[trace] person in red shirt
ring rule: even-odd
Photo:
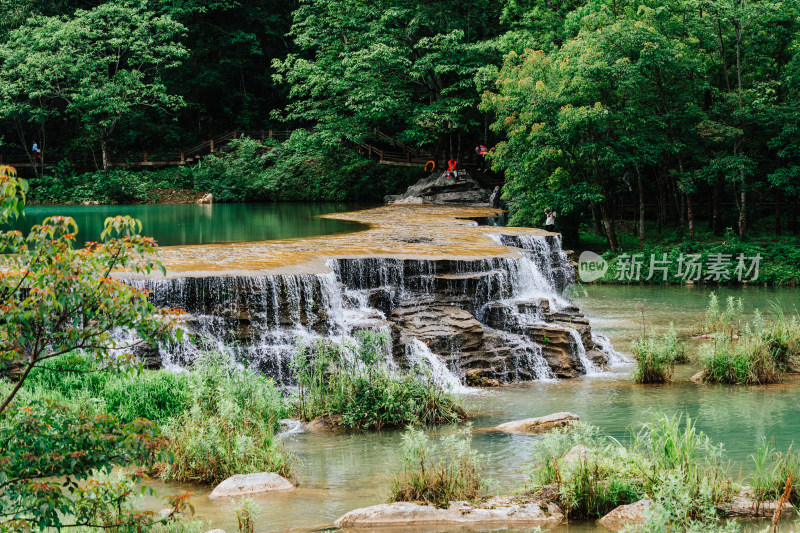
[[[449,177],[455,179],[456,176],[457,162],[455,159],[450,159],[448,162],[448,167],[447,171],[449,175]]]
[[[488,151],[484,145],[478,145],[475,149],[475,153],[477,154],[479,161],[478,170],[485,172],[487,169],[486,163],[485,156]]]

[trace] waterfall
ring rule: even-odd
[[[424,366],[437,384],[455,391],[464,390],[464,380],[496,379],[502,382],[567,377],[573,374],[552,370],[553,347],[546,344],[550,332],[569,331],[569,351],[578,357],[587,373],[598,371],[589,359],[588,350],[599,350],[613,362],[619,360],[606,338],[587,334],[588,320],[561,294],[573,277],[559,239],[552,236],[520,235],[491,233],[491,237],[500,244],[515,248],[520,256],[477,259],[340,258],[327,260],[328,273],[265,276],[187,277],[164,280],[129,281],[136,286],[151,291],[151,300],[159,307],[183,308],[188,315],[183,326],[194,338],[179,344],[159,347],[164,366],[185,367],[203,350],[221,351],[248,366],[257,369],[284,383],[292,381],[290,363],[298,342],[309,342],[321,337],[340,342],[354,342],[359,331],[385,331],[394,343],[387,351],[387,361],[392,367]],[[596,340],[585,347],[581,338]],[[603,357],[592,351],[594,360]]]
[[[431,352],[427,345],[418,339],[414,339],[411,343],[407,344],[405,348],[407,358],[421,368],[426,369],[430,372],[430,379],[441,389],[449,392],[458,393],[474,393],[477,389],[463,386],[461,381],[446,365],[441,358]]]

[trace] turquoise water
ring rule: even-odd
[[[79,227],[78,242],[99,241],[104,221],[108,216],[128,215],[140,220],[143,225],[142,234],[154,237],[160,246],[167,246],[284,239],[352,232],[365,228],[362,224],[347,221],[317,218],[323,214],[361,209],[368,206],[346,203],[250,203],[246,204],[117,205],[101,206],[34,206],[25,208],[25,216],[14,225],[15,229],[26,231],[33,225],[41,223],[46,217],[60,215],[74,218]]]
[[[792,378],[782,384],[763,387],[716,386],[677,381],[671,385],[647,386],[634,385],[630,380],[631,367],[620,367],[605,375],[552,382],[540,382],[504,387],[464,398],[473,416],[474,447],[482,456],[493,492],[508,492],[525,486],[534,436],[505,434],[486,431],[499,423],[561,411],[570,411],[615,437],[625,439],[630,431],[659,411],[666,414],[687,413],[714,441],[724,443],[734,471],[749,472],[750,455],[763,437],[775,439],[775,445],[783,449],[793,442],[800,443],[800,380]],[[285,443],[300,459],[297,469],[298,489],[291,493],[254,497],[262,508],[256,531],[311,531],[330,526],[336,518],[353,509],[384,502],[392,475],[389,467],[400,458],[400,430],[332,435],[299,433],[284,436]],[[674,287],[588,287],[577,301],[591,319],[596,331],[607,334],[619,349],[625,353],[641,328],[641,310],[636,306],[644,306],[646,328],[665,329],[672,321],[682,336],[689,337],[707,303],[709,289]],[[184,488],[195,492],[193,500],[199,516],[228,531],[236,530],[235,513],[231,503],[208,500],[211,487],[155,485],[163,495]],[[729,295],[742,298],[750,314],[757,307],[765,310],[776,299],[788,308],[800,307],[800,289],[776,290],[752,287],[719,290],[722,300]],[[553,532],[608,531],[591,522],[548,529]],[[450,434],[458,428],[448,427],[429,430],[432,437]],[[695,372],[694,366],[679,367],[677,378],[686,378]],[[747,531],[761,531],[764,527],[753,523]],[[465,529],[443,527],[436,531],[461,531]],[[791,521],[779,531],[792,531]],[[429,531],[425,527],[402,531]]]

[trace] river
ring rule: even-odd
[[[47,217],[56,215],[72,217],[79,227],[78,242],[99,241],[104,221],[107,217],[122,215],[132,216],[142,222],[142,234],[155,238],[159,246],[169,246],[261,241],[339,234],[357,231],[367,227],[357,222],[319,217],[325,214],[349,211],[370,206],[350,203],[337,203],[283,202],[275,203],[147,205],[48,206],[30,206],[25,208],[25,216],[17,221],[12,227],[26,232],[34,224],[39,224]]]
[[[570,411],[613,436],[624,439],[632,426],[647,420],[655,412],[688,414],[714,441],[724,443],[736,471],[748,469],[748,454],[754,451],[763,436],[774,439],[776,447],[785,448],[800,436],[800,405],[797,401],[800,384],[794,377],[779,385],[760,387],[734,387],[692,384],[684,381],[658,386],[641,386],[630,383],[631,366],[620,366],[605,374],[569,380],[537,382],[499,388],[463,398],[473,416],[474,446],[483,456],[492,490],[502,492],[517,489],[525,483],[533,436],[500,434],[480,431],[503,422],[561,411]],[[256,531],[309,531],[330,526],[335,519],[351,509],[384,502],[391,477],[389,466],[400,458],[400,431],[384,431],[338,435],[295,433],[283,436],[287,446],[300,458],[297,470],[298,489],[291,493],[256,497],[262,508]],[[700,287],[583,286],[577,289],[575,299],[592,321],[595,331],[606,334],[620,351],[629,352],[631,340],[640,334],[643,308],[646,328],[666,329],[672,321],[681,336],[689,337],[707,304],[710,288]],[[235,514],[229,502],[208,500],[210,487],[152,484],[163,494],[182,489],[193,490],[197,515],[230,532],[236,530]],[[716,289],[722,301],[729,296],[741,297],[750,316],[756,307],[766,311],[774,300],[793,312],[800,304],[800,290],[751,287],[740,289]],[[550,531],[606,531],[592,524],[569,525]],[[688,377],[697,369],[690,365],[677,368],[676,379]],[[448,427],[429,430],[432,437],[447,434],[456,429]]]

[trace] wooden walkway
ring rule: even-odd
[[[281,142],[289,138],[291,131],[271,130],[230,131],[178,152],[131,152],[123,154],[114,154],[110,157],[109,168],[165,168],[195,163],[205,156],[222,151],[231,141],[244,137],[260,141],[268,147],[271,141]],[[374,129],[371,138],[354,146],[359,153],[384,165],[423,168],[432,160],[436,169],[442,169],[445,165],[445,156],[405,144],[392,137]],[[52,167],[67,159],[73,167],[85,169],[102,168],[100,153],[88,151],[81,152],[74,151],[66,153],[45,152],[45,167]],[[33,167],[26,153],[18,151],[9,153],[0,153],[0,164],[9,164],[17,168],[29,168]],[[502,183],[502,179],[487,173],[474,172],[475,177],[490,187]],[[459,160],[459,167],[474,170],[478,165],[477,159],[471,152]]]
[[[265,130],[237,131],[223,134],[186,149],[179,152],[159,152],[155,153],[141,152],[130,152],[123,154],[112,154],[109,163],[109,167],[116,168],[139,167],[153,167],[158,168],[184,165],[196,162],[203,157],[220,151],[233,140],[246,137],[265,143],[272,140],[279,142],[287,139],[291,132],[287,131]],[[72,151],[67,153],[45,152],[45,167],[51,167],[66,159],[75,167],[82,168],[101,168],[101,154],[88,151],[82,152]],[[0,155],[0,164],[9,164],[17,168],[29,168],[33,166],[29,160],[27,154],[18,151]]]

